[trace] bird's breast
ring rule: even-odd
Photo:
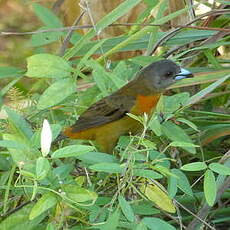
[[[132,113],[139,115],[140,114],[147,113],[147,114],[151,113],[152,109],[155,108],[160,98],[161,94],[156,94],[154,95],[147,96],[139,95],[138,94],[137,99],[136,103],[131,112]]]

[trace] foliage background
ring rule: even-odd
[[[97,1],[38,1],[1,1],[0,44],[0,90],[0,130],[1,134],[0,147],[0,206],[1,218],[0,229],[89,229],[198,229],[229,229],[229,186],[230,182],[229,155],[230,116],[229,111],[229,5],[228,1],[177,1],[140,1],[136,0],[114,1],[114,5]],[[64,127],[73,123],[78,115],[94,102],[121,87],[143,66],[163,58],[169,58],[187,67],[195,74],[195,78],[182,81],[171,88],[161,100],[154,114],[149,120],[145,117],[133,117],[143,123],[144,131],[138,136],[121,137],[114,155],[98,152],[95,147],[83,141],[69,140],[57,144],[53,143],[49,150],[50,129],[51,125],[53,141]],[[81,30],[59,30],[43,33],[26,34],[25,32],[41,29],[49,30],[66,26],[91,24],[94,27]],[[195,20],[187,28],[183,28],[190,20]],[[113,23],[121,23],[122,25],[108,26]],[[203,13],[207,17],[200,17]],[[43,122],[45,118],[50,122]]]

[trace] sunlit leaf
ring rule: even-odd
[[[176,210],[172,201],[166,193],[156,185],[154,184],[145,184],[143,183],[140,188],[141,192],[145,194],[146,197],[157,205],[157,206],[165,211],[172,213],[175,213],[176,211]]]

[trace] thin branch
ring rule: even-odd
[[[66,0],[55,0],[57,1],[53,4],[52,9],[54,12],[57,12],[65,1]]]
[[[42,33],[53,32],[62,32],[64,31],[86,29],[95,27],[92,25],[83,25],[81,26],[71,26],[55,28],[45,29],[35,31],[25,32],[12,32],[2,31],[0,32],[0,36],[4,36],[17,35],[17,36],[24,35],[30,35]],[[195,26],[177,25],[173,25],[173,26],[178,28],[179,29],[184,28],[188,28],[200,30],[221,31],[226,32],[230,32],[230,29],[224,28],[211,27]],[[140,23],[116,23],[118,24],[113,24],[109,25],[109,27],[124,26],[162,26],[162,24],[141,23]]]
[[[201,15],[195,19],[184,25],[174,25],[174,27],[178,27],[169,33],[173,33],[173,35],[181,29],[184,28],[189,28],[203,30],[212,30],[217,31],[230,32],[230,29],[222,28],[207,27],[197,26],[191,26],[189,25],[203,18],[204,17],[212,15],[218,15],[230,13],[230,10],[222,9],[224,10],[214,10]],[[80,26],[71,26],[67,27],[53,28],[41,30],[26,32],[10,32],[4,31],[0,32],[0,36],[19,35],[31,35],[40,33],[53,32],[60,32],[65,31],[83,29],[92,28],[95,26],[91,25],[84,25]],[[132,26],[136,25],[141,26],[161,26],[162,24],[142,23],[116,23],[118,24],[113,24],[109,25],[109,27],[120,26]],[[163,39],[160,44],[168,38],[163,38]]]
[[[64,55],[66,48],[67,50],[68,42],[69,42],[74,31],[73,27],[72,29],[73,26],[77,26],[80,22],[82,18],[85,13],[85,11],[84,11],[79,15],[81,16],[77,17],[73,24],[74,25],[70,28],[64,40],[59,52],[59,55],[62,56]]]
[[[200,46],[207,45],[215,42],[218,41],[224,37],[230,34],[230,32],[219,32],[217,33],[203,41],[198,45]],[[188,65],[192,62],[194,61],[194,56],[197,56],[203,51],[199,50],[191,50],[193,51],[189,51],[185,56],[186,57],[183,62],[183,65]]]
[[[175,28],[177,29],[173,29],[159,40],[153,47],[150,55],[152,55],[156,50],[162,43],[167,41],[168,40],[180,31],[183,28]],[[228,12],[229,14],[230,10],[214,10],[212,11],[211,11],[201,15],[193,20],[192,20],[184,25],[185,26],[189,26],[193,23],[197,21],[198,21],[204,17],[212,15],[219,15],[224,14]]]
[[[175,199],[174,201],[175,203],[190,214],[195,217],[196,220],[201,222],[208,227],[213,230],[217,230],[213,227],[208,223],[202,219],[202,218],[191,211],[183,205],[177,201]],[[188,230],[188,228],[186,229]]]

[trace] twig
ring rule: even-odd
[[[150,54],[151,56],[162,43],[167,41],[168,40],[180,31],[183,28],[175,28],[177,29],[173,29],[159,40],[153,47],[151,52]],[[219,15],[229,12],[230,14],[230,10],[215,10],[211,11],[201,15],[193,20],[192,20],[184,25],[185,26],[189,26],[193,23],[203,18],[204,17],[212,15]]]
[[[55,1],[52,7],[52,10],[55,12],[59,11],[57,10],[60,9],[61,5],[66,1],[64,0],[56,0],[56,3]]]
[[[89,14],[88,15],[92,24],[92,27],[96,33],[96,40],[99,41],[101,40],[100,36],[98,35],[102,32],[96,27],[96,23],[93,17],[93,15],[89,6],[88,0],[84,0],[84,2],[85,6],[81,5],[82,8],[86,10],[85,11]],[[100,50],[102,54],[104,54],[104,50],[103,50],[102,46],[100,46]],[[105,57],[104,59],[105,63],[106,63]]]
[[[23,203],[11,210],[6,213],[2,214],[1,217],[5,218],[9,216],[14,213],[28,204],[34,202],[30,200],[28,201],[27,201]]]
[[[196,16],[195,11],[193,7],[194,3],[193,4],[193,0],[187,0],[187,3],[189,7],[189,14],[191,19],[195,19]]]
[[[59,55],[62,56],[64,55],[66,48],[67,50],[68,42],[69,42],[74,31],[73,26],[77,26],[82,18],[85,12],[84,10],[80,15],[81,16],[77,17],[73,24],[72,28],[71,26],[65,38],[61,47],[60,48]]]
[[[197,215],[191,211],[183,205],[177,201],[175,199],[174,201],[175,203],[189,213],[193,216],[194,216],[196,220],[201,222],[208,227],[213,230],[217,230],[215,228],[210,225],[210,224],[205,221],[198,215]],[[195,228],[191,229],[189,230],[194,230]],[[188,228],[186,229],[188,230]]]
[[[187,228],[187,230],[191,230],[196,229],[196,227],[201,219],[205,219],[207,216],[211,208],[211,207],[205,202],[198,212],[197,216],[191,221]],[[218,189],[217,194],[216,201],[214,202],[218,202],[224,192],[230,185],[230,176],[227,177],[227,178]],[[223,163],[228,159],[230,158],[230,149],[228,152],[224,154],[224,156],[220,159],[219,163]],[[197,218],[198,217],[200,218]]]
[[[92,28],[95,26],[91,25],[82,25],[80,26],[71,26],[55,28],[45,29],[35,31],[23,32],[14,32],[2,31],[0,32],[0,36],[6,36],[15,35],[19,36],[26,35],[30,35],[42,33],[53,32],[61,32],[71,30],[76,30]],[[226,32],[230,32],[230,29],[223,28],[209,27],[195,26],[177,25],[173,25],[174,27],[178,27],[178,29],[184,28],[188,28],[202,30],[221,31]],[[124,26],[162,26],[162,24],[135,23],[116,23],[118,24],[113,24],[109,25],[109,27]]]
[[[209,27],[195,26],[189,26],[193,23],[203,18],[204,17],[212,15],[218,15],[230,13],[230,10],[223,9],[221,10],[214,10],[201,15],[195,19],[191,21],[185,25],[174,25],[174,27],[178,27],[169,33],[173,33],[173,35],[178,31],[183,28],[189,28],[203,30],[210,30],[228,32],[230,31],[230,29],[220,28]],[[31,35],[40,33],[53,32],[60,32],[64,31],[81,29],[92,28],[95,26],[93,25],[84,25],[80,26],[74,26],[55,28],[47,29],[34,31],[26,32],[8,32],[4,31],[0,32],[0,36],[19,35]],[[143,26],[161,26],[162,24],[142,23],[116,23],[118,24],[113,24],[109,25],[109,27],[120,26],[132,26],[136,25]],[[161,38],[164,40],[160,41],[159,40],[160,44],[167,39],[167,37],[165,38]]]
[[[201,46],[213,43],[220,40],[222,38],[229,34],[230,34],[230,32],[219,32],[217,33],[200,43],[199,46]],[[187,58],[184,59],[183,64],[183,65],[187,65],[190,64],[191,60],[193,63],[194,58],[192,58],[196,55],[197,56],[203,51],[199,50],[193,50],[189,52],[186,55]]]

